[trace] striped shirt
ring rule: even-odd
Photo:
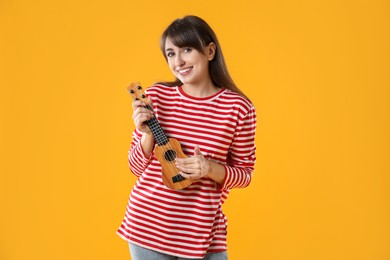
[[[222,211],[222,205],[227,198],[230,189],[244,187],[250,183],[255,161],[255,144],[254,139],[256,127],[256,115],[254,107],[249,101],[236,93],[224,88],[214,95],[204,98],[191,97],[183,91],[181,87],[170,87],[162,85],[154,85],[145,91],[152,101],[155,115],[168,137],[177,139],[181,144],[183,152],[188,156],[193,156],[195,146],[199,145],[201,153],[207,158],[224,165],[226,174],[222,185],[206,177],[198,180],[183,190],[173,190],[168,188],[163,184],[161,176],[162,172],[160,163],[152,154],[149,159],[145,157],[140,142],[143,133],[135,129],[128,156],[128,160],[131,171],[138,179],[131,192],[125,216],[117,232],[122,238],[139,246],[174,256],[192,258],[202,258],[208,253],[226,251],[227,220]]]

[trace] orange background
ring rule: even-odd
[[[224,208],[229,220],[229,259],[302,260],[381,260],[390,259],[389,169],[390,149],[390,1],[281,1],[131,1],[22,1],[2,0],[0,4],[0,161],[1,180],[0,185],[0,260],[39,259],[71,260],[86,259],[129,259],[127,244],[114,234],[122,219],[130,190],[135,181],[127,166],[127,152],[133,127],[131,117],[131,99],[124,88],[132,81],[140,81],[144,86],[172,77],[159,49],[159,37],[163,30],[173,19],[188,14],[199,15],[209,22],[219,37],[233,78],[255,104],[258,113],[257,150],[258,161],[252,184],[247,189],[233,190]]]

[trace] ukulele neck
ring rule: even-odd
[[[162,146],[168,143],[169,142],[168,138],[162,128],[155,116],[152,117],[154,118],[152,118],[147,121],[146,122],[152,133],[155,138],[156,141],[159,146]],[[150,106],[147,106],[147,108],[151,110]]]

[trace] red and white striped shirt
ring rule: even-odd
[[[163,185],[161,165],[153,155],[149,158],[145,157],[140,144],[142,132],[135,130],[133,136],[128,158],[130,169],[138,178],[130,196],[125,216],[122,223],[117,232],[122,238],[139,246],[151,249],[162,253],[180,257],[197,258],[203,258],[206,253],[218,252],[227,250],[226,240],[227,228],[227,220],[222,211],[222,206],[232,188],[245,187],[250,183],[255,161],[255,145],[256,115],[254,107],[249,101],[238,94],[227,89],[222,89],[214,95],[206,98],[198,98],[190,96],[183,92],[181,87],[170,87],[156,84],[145,91],[152,101],[155,115],[168,137],[177,139],[181,144],[183,152],[188,156],[193,156],[195,145],[199,145],[201,153],[208,159],[216,161],[225,167],[226,175],[222,186],[209,178],[202,178],[183,190],[172,190]]]

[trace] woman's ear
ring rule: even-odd
[[[216,46],[214,42],[211,42],[207,47],[206,51],[206,55],[209,61],[213,60],[214,57],[216,52]]]

